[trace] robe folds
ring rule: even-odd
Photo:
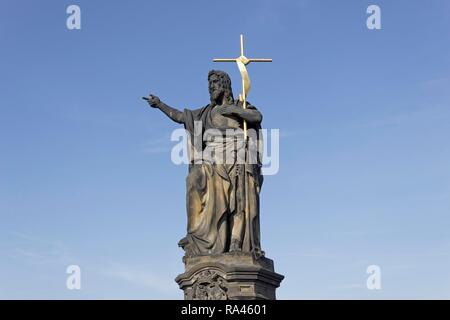
[[[202,108],[193,110],[184,109],[184,124],[189,138],[188,143],[190,163],[188,175],[186,179],[187,235],[178,243],[185,250],[186,256],[221,254],[229,251],[233,230],[240,227],[241,233],[241,251],[253,253],[257,257],[263,255],[260,244],[259,197],[263,179],[259,154],[250,162],[238,161],[236,154],[243,150],[248,150],[250,145],[261,144],[260,124],[253,126],[249,124],[248,129],[257,133],[256,138],[250,136],[248,145],[244,143],[244,138],[241,130],[231,135],[222,128],[215,127],[212,112],[213,106],[209,105]],[[232,154],[226,161],[220,161],[219,155]],[[257,109],[249,104],[248,108]],[[236,219],[239,214],[241,219]],[[256,151],[260,151],[257,146]]]

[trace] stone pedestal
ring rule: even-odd
[[[273,260],[263,257],[258,259],[254,259],[251,254],[234,252],[217,255],[190,257],[192,258],[185,258],[185,272],[179,275],[175,280],[183,291],[185,300],[253,300],[257,299],[266,300],[276,300],[275,290],[280,284],[284,277],[274,272]]]

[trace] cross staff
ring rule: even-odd
[[[242,34],[240,36],[240,56],[236,58],[221,58],[213,59],[214,62],[236,62],[240,71],[242,79],[242,92],[239,96],[239,100],[243,102],[243,109],[246,109],[246,98],[250,89],[250,81],[246,67],[250,62],[272,62],[272,59],[250,58],[245,57],[244,52],[244,38]],[[246,142],[247,136],[247,123],[244,119],[243,123],[244,131],[244,137]]]

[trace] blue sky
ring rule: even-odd
[[[275,262],[276,271],[287,276],[277,293],[280,299],[339,299],[450,298],[450,4],[447,0],[415,1],[306,1],[220,1],[2,1],[0,16],[0,298],[84,299],[182,299],[182,295],[173,278],[183,271],[182,250],[176,246],[186,229],[185,186],[186,167],[172,164],[170,134],[177,126],[140,99],[150,91],[177,108],[197,108],[208,103],[207,71],[216,67],[231,74],[235,94],[240,91],[238,70],[234,64],[213,64],[212,57],[237,57],[240,32],[246,35],[246,55],[273,58],[273,63],[249,65],[253,88],[248,99],[264,113],[264,128],[280,128],[280,173],[266,177],[261,196],[262,247]],[[66,290],[66,266],[77,263],[82,269],[82,288],[78,291]],[[66,28],[66,7],[72,3],[81,6],[82,29],[71,31]],[[366,267],[373,264],[381,266],[382,290],[366,289]],[[368,30],[366,24],[368,4],[377,4],[381,8],[382,30]]]

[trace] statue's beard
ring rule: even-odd
[[[224,92],[223,90],[213,90],[211,91],[210,92],[210,98],[211,104],[216,105],[221,104],[223,98]]]

